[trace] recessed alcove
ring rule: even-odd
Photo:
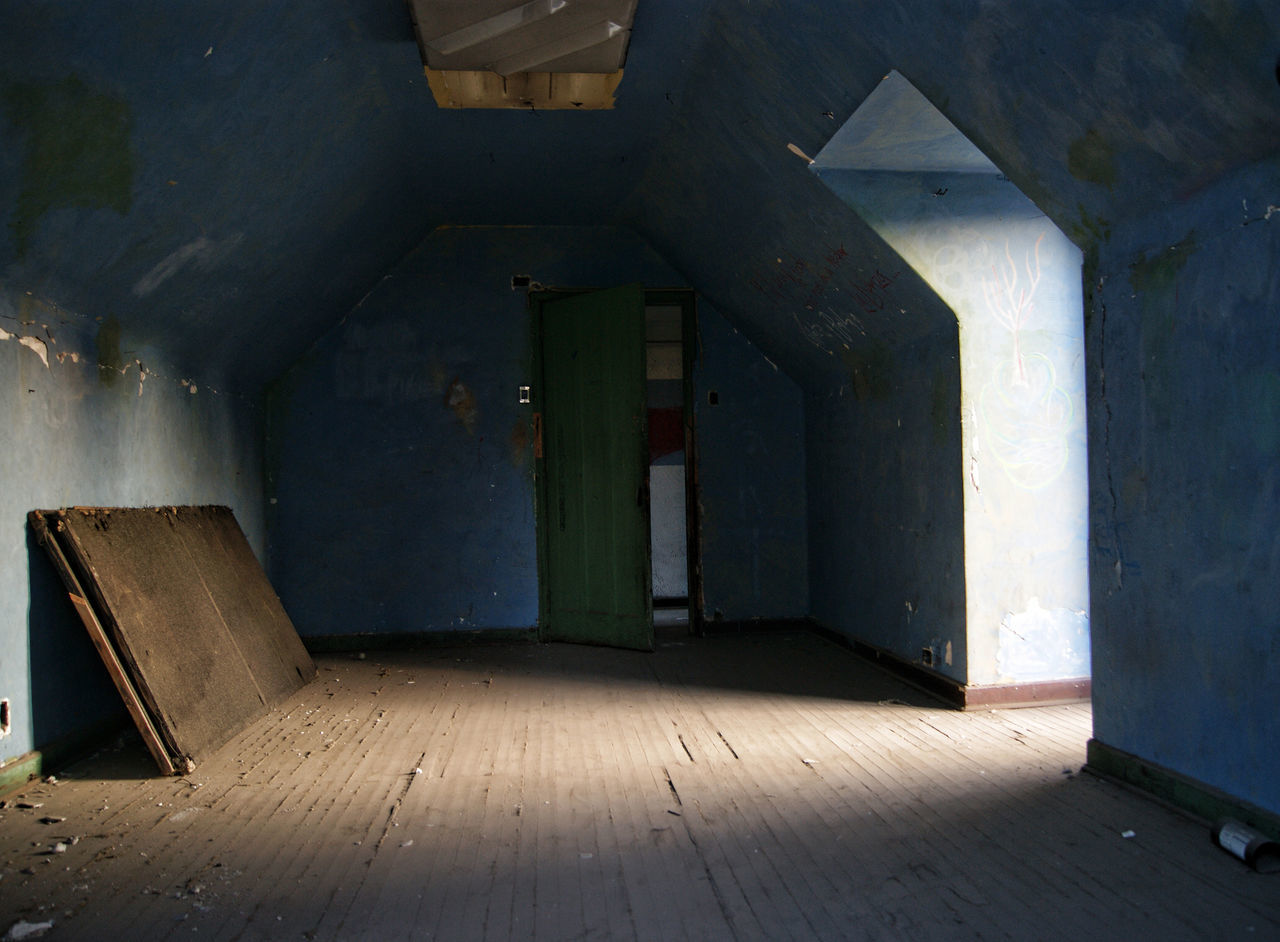
[[[957,316],[961,385],[962,466],[954,469],[963,479],[967,686],[1018,685],[1088,678],[1090,671],[1084,351],[1080,251],[1004,174],[901,74],[891,71],[819,153],[810,168],[925,280]]]

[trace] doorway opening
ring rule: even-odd
[[[533,296],[537,384],[531,397],[536,413],[535,487],[539,553],[540,599],[539,632],[543,641],[567,641],[651,650],[654,646],[655,607],[660,624],[689,626],[699,578],[696,527],[690,370],[694,348],[693,295],[687,290],[646,290],[635,285],[601,291],[542,292]]]
[[[697,348],[685,338],[697,336],[692,292],[686,291],[651,291],[646,293],[646,380],[649,454],[650,540],[654,621],[656,629],[692,629],[691,585],[696,585],[696,500],[691,499],[695,485],[693,460],[692,355]]]

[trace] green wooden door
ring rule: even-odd
[[[542,639],[652,650],[653,644],[647,479],[648,470],[644,295],[639,285],[539,301],[542,364],[542,495],[540,521],[543,554]]]

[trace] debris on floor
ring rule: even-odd
[[[1213,825],[1210,832],[1211,839],[1219,847],[1243,861],[1258,873],[1269,873],[1280,872],[1280,843],[1273,841],[1265,835],[1240,821],[1230,818],[1222,818]]]
[[[5,942],[37,938],[43,935],[53,928],[53,921],[34,923],[20,920],[10,927],[4,938]]]

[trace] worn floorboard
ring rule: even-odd
[[[0,936],[18,921],[53,923],[48,939],[382,940],[635,939],[1079,940],[1280,938],[1280,876],[1258,875],[1212,845],[1204,828],[1156,803],[1080,771],[1091,722],[1087,705],[957,713],[816,635],[780,633],[709,639],[668,636],[653,654],[564,645],[495,645],[320,657],[320,678],[235,737],[186,778],[158,778],[140,741],[129,737],[48,781],[7,796],[0,814]]]

